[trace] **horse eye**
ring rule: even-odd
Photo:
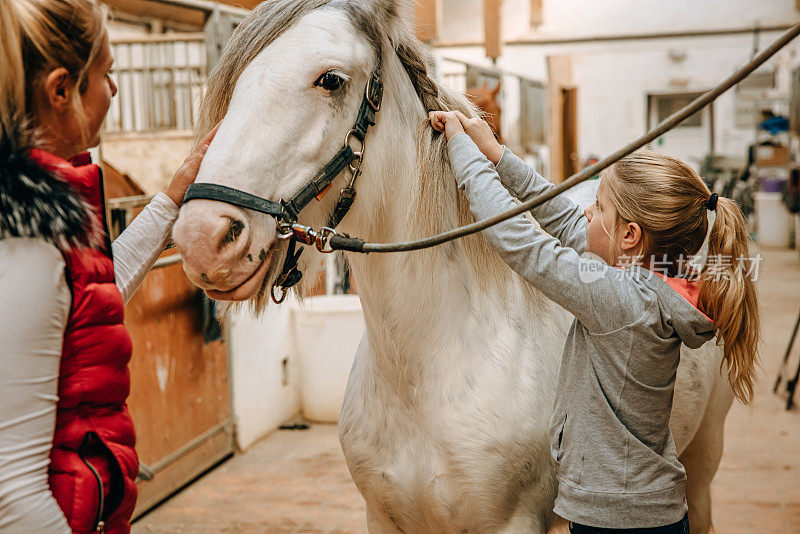
[[[341,88],[345,81],[345,79],[340,75],[333,71],[328,71],[317,79],[314,85],[322,88],[330,92],[333,92]]]

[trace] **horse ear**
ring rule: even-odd
[[[495,97],[499,94],[502,87],[502,80],[498,82],[495,88],[491,92],[493,97]]]

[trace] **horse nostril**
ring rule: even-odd
[[[227,245],[236,241],[244,230],[245,224],[240,220],[227,217],[229,220],[229,224],[226,232],[220,241],[218,247],[218,251]]]

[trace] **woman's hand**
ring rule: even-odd
[[[457,133],[466,133],[475,143],[484,155],[495,165],[499,163],[504,151],[504,147],[498,143],[490,126],[483,120],[479,118],[470,119],[459,111],[448,112],[434,111],[430,113],[430,118],[433,128],[439,131],[444,131],[448,140]]]
[[[218,129],[221,123],[220,121],[211,131],[199,144],[194,147],[183,163],[175,173],[165,193],[179,208],[182,204],[186,191],[191,184],[194,183],[204,156]]]

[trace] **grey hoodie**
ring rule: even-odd
[[[551,236],[540,230],[522,215],[483,231],[483,235],[509,266],[548,297],[576,316],[565,343],[550,431],[552,455],[559,483],[554,511],[569,521],[604,528],[639,528],[663,526],[680,521],[687,510],[685,495],[686,474],[678,459],[669,421],[681,343],[695,349],[714,337],[714,323],[696,308],[698,287],[685,280],[665,277],[637,265],[621,270],[584,255],[587,221],[582,209],[561,195],[532,210],[532,215]],[[495,169],[466,134],[456,134],[448,143],[450,159],[459,187],[465,191],[475,218],[482,219],[507,211],[516,205],[508,191],[524,202],[555,187],[507,149]]]

